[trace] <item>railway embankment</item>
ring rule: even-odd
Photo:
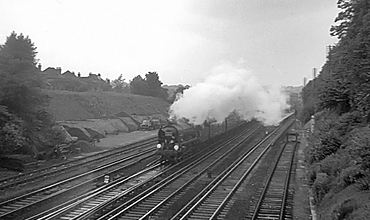
[[[121,143],[123,137],[123,142],[127,139],[136,139],[138,127],[142,120],[152,117],[163,119],[167,117],[166,113],[170,105],[168,102],[157,98],[141,96],[137,95],[98,91],[92,92],[79,92],[48,90],[43,90],[50,98],[50,102],[47,110],[54,116],[55,120],[67,130],[72,137],[76,137],[81,141],[76,147],[84,153],[92,153],[113,145],[111,143],[115,146]],[[49,156],[35,159],[33,155],[9,155],[19,163],[19,161],[25,164],[24,169],[20,172],[27,172],[28,170],[52,165],[66,159],[59,155],[56,159]],[[17,174],[19,171],[0,166],[0,177]],[[90,144],[94,138],[99,138],[102,143]],[[98,147],[104,143],[108,143],[103,147]],[[75,155],[67,155],[67,159]]]
[[[123,133],[129,133],[138,130],[139,126],[143,120],[147,119],[156,118],[165,121],[167,117],[167,111],[170,105],[168,102],[157,98],[128,94],[98,91],[94,92],[74,92],[66,91],[44,90],[50,97],[50,104],[47,109],[54,115],[57,122],[64,127],[71,136],[78,137],[79,140],[90,140],[96,138],[103,138],[107,135]]]
[[[118,115],[123,112],[129,115],[148,116],[148,115],[159,114],[165,115],[170,105],[169,103],[161,99],[152,97],[120,93],[96,91],[94,92],[75,92],[67,91],[45,90],[44,91],[50,98],[50,103],[47,108],[55,117],[57,121],[71,121],[75,120],[98,119],[104,118],[116,115]]]

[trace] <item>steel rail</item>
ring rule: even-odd
[[[133,185],[125,190],[123,191],[119,188],[124,184],[128,183],[134,179],[140,179],[143,175],[148,173],[162,166],[161,164],[156,164],[128,177],[118,179],[113,183],[101,189],[96,190],[87,194],[82,195],[75,199],[59,206],[53,211],[41,217],[37,216],[27,219],[29,220],[37,218],[39,220],[51,219],[62,218],[66,218],[73,219],[77,218],[81,215],[83,215],[86,210],[84,207],[89,207],[89,205],[94,206],[99,206],[100,204],[113,199],[118,196],[125,195],[134,189],[138,188],[140,185],[145,184],[146,181],[144,181],[139,184]],[[167,169],[161,171],[161,173],[165,172],[170,168],[165,168]],[[105,194],[105,198],[102,198],[102,194]],[[78,206],[80,210],[76,211]],[[150,177],[155,179],[155,176]],[[103,201],[99,199],[105,199]],[[72,208],[74,211],[72,212]]]
[[[146,144],[152,144],[156,142],[156,138],[149,138],[137,142],[128,144],[123,146],[106,151],[101,152],[91,155],[80,158],[75,159],[71,161],[68,161],[44,168],[35,170],[35,171],[24,173],[6,178],[0,179],[0,190],[7,190],[12,187],[38,179],[65,171],[77,168],[82,165],[86,165],[90,163],[96,163],[97,161],[116,156],[118,154],[124,153],[131,150],[135,150],[135,148],[139,148]]]
[[[170,219],[184,219],[191,218],[191,216],[196,215],[193,219],[204,218],[210,219],[215,218],[217,214],[233,194],[235,193],[239,186],[269,149],[281,136],[284,131],[284,128],[277,128],[265,138],[257,144],[249,151],[242,155],[226,169],[221,173],[199,193],[185,206]],[[247,159],[251,159],[253,154],[257,154],[252,164],[244,163]],[[206,205],[199,214],[193,213],[197,210],[201,209],[202,205]],[[228,191],[220,190],[221,185],[223,188],[232,188]],[[246,167],[248,171],[243,171]],[[265,142],[272,138],[268,143]],[[233,179],[230,175],[234,175]],[[211,200],[213,201],[206,202],[206,201]],[[236,172],[237,169],[240,172]]]
[[[145,158],[152,157],[155,149],[148,149],[132,155],[129,155],[116,161],[107,164],[103,166],[82,174],[75,176],[53,184],[43,188],[35,191],[12,199],[4,202],[0,203],[0,218],[5,218],[21,211],[29,207],[33,206],[51,198],[67,192],[83,185],[94,182],[94,180],[105,176],[101,174],[93,178],[73,186],[68,186],[68,184],[72,182],[98,172],[101,172],[108,168],[113,167],[132,160],[137,158],[141,158],[141,160]],[[117,171],[133,165],[137,161],[133,161],[124,167],[119,167],[110,172],[117,172]]]
[[[256,205],[255,211],[253,212],[252,219],[259,219],[264,218],[269,219],[267,218],[272,218],[272,213],[264,214],[265,217],[262,216],[261,209],[264,204],[264,201],[269,190],[275,192],[274,195],[275,198],[280,197],[282,198],[280,202],[282,202],[280,204],[276,204],[277,201],[275,199],[274,206],[279,205],[281,206],[274,209],[274,210],[278,209],[278,213],[273,214],[275,218],[279,218],[280,220],[284,218],[284,212],[285,204],[287,196],[287,192],[289,187],[289,181],[291,176],[291,172],[294,160],[295,149],[296,149],[297,144],[295,144],[291,154],[289,155],[290,157],[289,164],[284,181],[283,187],[272,187],[275,190],[271,190],[271,185],[273,179],[279,178],[282,176],[276,177],[278,176],[274,176],[275,173],[279,163],[282,162],[281,157],[287,144],[288,143],[286,143],[280,152],[278,157],[274,164],[273,168],[272,169],[271,174],[267,180],[266,181],[265,186]],[[281,191],[282,193],[278,195],[279,194],[276,194],[277,191]],[[267,205],[265,204],[265,206],[269,206]]]
[[[213,166],[221,160],[227,155],[235,149],[243,142],[249,138],[257,129],[253,131],[252,130],[251,134],[241,140],[232,148],[226,149],[222,148],[232,141],[231,139],[221,147],[217,149],[217,151],[213,152],[205,157],[195,161],[182,169],[178,172],[168,177],[155,185],[136,197],[125,203],[108,213],[98,218],[99,219],[113,219],[121,215],[129,210],[152,196],[154,196],[153,200],[158,200],[155,198],[160,198],[161,202],[156,205],[152,204],[152,211],[158,209],[165,202],[169,200],[176,195],[182,190],[196,179],[203,175]],[[142,219],[146,218],[151,211],[147,210],[139,215],[135,216],[136,219]],[[196,173],[195,177],[189,180],[188,177],[184,177],[185,172],[186,173],[190,171],[197,172]],[[194,171],[194,168],[206,160],[209,161],[196,171]],[[177,190],[162,190],[170,184],[176,184],[172,188]],[[157,192],[161,192],[165,194],[156,197],[155,193],[159,193]],[[136,210],[135,213],[140,211]],[[227,151],[221,151],[222,149]],[[222,154],[217,154],[219,152]],[[178,179],[181,177],[183,179]]]

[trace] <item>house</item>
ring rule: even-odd
[[[41,71],[41,65],[39,65],[40,74],[44,80],[46,85],[46,89],[55,90],[77,91],[84,92],[82,91],[99,90],[108,90],[111,88],[109,83],[101,79],[101,74],[94,74],[90,73],[88,77],[81,77],[79,72],[77,77],[75,73],[68,70],[63,73],[62,72],[60,67],[55,68],[51,67],[46,68],[45,70]]]

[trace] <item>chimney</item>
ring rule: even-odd
[[[56,69],[59,74],[61,74],[61,67],[57,67]]]

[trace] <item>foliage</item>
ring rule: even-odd
[[[367,15],[369,12],[370,3],[366,0],[338,0],[338,7],[342,10],[334,21],[340,23],[331,27],[330,31],[332,36],[337,36],[340,40],[346,37],[351,38],[357,33],[361,28],[362,23],[364,22],[363,17]]]
[[[28,37],[24,37],[22,34],[18,35],[13,32],[7,39],[4,45],[0,45],[0,76],[2,80],[0,82],[0,105],[4,106],[0,112],[1,116],[1,121],[0,128],[3,136],[0,140],[3,147],[3,152],[32,152],[37,153],[38,148],[46,144],[50,144],[50,140],[59,134],[52,134],[53,137],[47,138],[51,133],[51,128],[54,124],[52,116],[43,109],[48,103],[49,97],[41,91],[42,81],[36,66],[37,61],[35,57],[37,53],[36,48],[32,42]]]
[[[32,73],[32,67],[35,67],[37,61],[35,58],[37,53],[36,48],[32,42],[28,37],[24,37],[22,34],[18,35],[13,31],[7,39],[5,44],[0,46],[0,69],[5,73],[12,75],[21,74],[25,72]]]
[[[148,88],[148,94],[149,96],[161,98],[161,99],[166,100],[168,96],[167,91],[167,89],[162,88],[162,84],[164,84],[159,80],[159,76],[157,72],[149,72],[145,75],[146,77],[146,81]]]
[[[332,179],[327,174],[323,173],[318,173],[316,178],[312,186],[314,197],[315,201],[317,202],[321,201],[324,197],[330,190],[332,186],[331,187]]]
[[[340,24],[332,27],[331,34],[339,38],[339,43],[332,47],[328,55],[328,59],[317,80],[322,82],[318,84],[316,98],[313,105],[310,98],[304,97],[304,106],[316,106],[317,110],[326,112],[316,119],[316,129],[311,145],[307,151],[307,160],[310,164],[308,173],[316,200],[321,205],[325,197],[330,198],[336,193],[354,185],[363,190],[369,190],[370,180],[369,136],[370,132],[365,123],[370,121],[370,36],[370,2],[363,0],[338,0],[338,7],[342,9],[335,21]],[[360,205],[342,202],[333,206],[334,219],[346,218],[356,212]],[[308,85],[302,90],[309,96],[315,91]]]
[[[159,76],[157,72],[149,72],[145,75],[145,79],[144,79],[139,75],[133,78],[133,79],[130,83],[130,90],[132,94],[136,94],[140,95],[156,97],[166,100],[168,96],[167,89],[162,88],[162,83],[159,79]]]
[[[130,90],[132,94],[144,95],[147,96],[148,94],[148,89],[146,81],[139,75],[135,77],[134,77],[130,83]]]
[[[13,150],[17,150],[22,146],[24,142],[24,137],[23,139],[21,128],[22,122],[15,115],[11,114],[7,111],[6,107],[2,106],[0,106],[0,155],[12,152]]]
[[[328,58],[319,75],[313,82],[306,85],[302,93],[304,108],[303,118],[307,120],[313,112],[322,112],[315,115],[315,133],[311,135],[311,143],[306,152],[306,160],[308,161],[310,182],[318,203],[322,202],[323,198],[344,189],[355,185],[363,190],[368,190],[370,181],[370,159],[369,142],[370,130],[365,126],[370,120],[370,2],[365,0],[338,0],[338,7],[342,10],[336,19],[337,24],[331,28],[331,35],[339,37],[339,41],[335,46],[330,48]],[[338,212],[342,217],[353,211],[341,205]]]
[[[121,93],[128,93],[129,91],[129,87],[128,85],[123,78],[122,73],[117,79],[113,80],[111,84],[113,89],[113,91]]]
[[[318,101],[317,105],[319,110],[328,109],[336,110],[340,113],[347,112],[350,108],[350,99],[349,95],[348,86],[345,79],[341,79],[339,75],[330,75],[328,76],[322,76],[326,78],[325,79],[322,85],[318,89]]]
[[[348,128],[341,129],[338,133],[343,133],[342,143],[339,149],[334,153],[324,155],[320,160],[311,160],[309,167],[309,178],[315,200],[319,205],[323,202],[325,198],[330,198],[334,195],[354,185],[361,190],[369,190],[370,182],[370,128],[366,127],[360,127],[353,115],[347,115],[347,117],[342,117],[337,124],[333,126],[327,125],[329,129],[337,128],[341,125]],[[343,215],[349,213],[343,206],[334,212],[343,212]],[[317,151],[313,155],[317,157]]]
[[[303,123],[307,123],[311,118],[311,115],[314,115],[315,111],[315,95],[314,80],[312,80],[304,87],[303,88],[301,94],[303,102],[303,109],[301,113],[300,118]]]
[[[337,109],[340,114],[357,109],[365,113],[369,114],[370,110],[369,96],[370,92],[370,26],[370,2],[365,0],[338,0],[338,7],[342,9],[335,21],[339,23],[331,28],[331,34],[339,38],[339,43],[333,47],[329,54],[327,63],[326,64],[329,70],[325,76],[323,85],[319,88],[318,101],[318,106],[322,109],[326,108]]]
[[[55,128],[55,122],[54,118],[50,113],[45,110],[40,110],[34,114],[31,120],[27,121],[23,129],[24,135],[27,139],[26,138],[27,142],[30,146],[33,153],[37,154],[38,152],[47,148],[52,148],[61,143],[61,132]],[[28,150],[30,149],[25,149]]]
[[[317,203],[321,203],[324,198],[339,192],[352,185],[355,185],[363,190],[369,190],[370,182],[370,128],[364,126],[364,120],[363,113],[359,111],[354,111],[339,115],[337,111],[330,111],[326,110],[316,115],[315,133],[311,135],[310,147],[306,151],[306,160],[308,163],[308,178],[311,185],[314,196]]]

